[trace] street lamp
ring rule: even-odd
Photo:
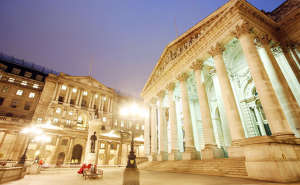
[[[40,128],[32,126],[31,127],[27,127],[23,129],[22,129],[20,133],[23,134],[28,135],[29,139],[29,140],[26,147],[24,152],[18,163],[19,165],[23,166],[25,165],[26,157],[27,159],[26,154],[28,150],[28,148],[31,142],[31,141],[33,137],[35,141],[50,141],[48,140],[50,139],[45,136],[40,136],[44,133],[43,132]]]
[[[139,172],[137,168],[136,161],[136,156],[134,153],[134,125],[136,124],[132,124],[131,127],[132,131],[131,148],[130,152],[128,156],[128,160],[126,168],[124,172],[123,183],[123,185],[139,185]],[[134,123],[138,120],[145,117],[146,115],[146,111],[138,106],[137,104],[133,104],[127,107],[123,107],[120,111],[120,115],[128,120],[133,122]],[[127,132],[122,131],[121,130],[121,134]]]

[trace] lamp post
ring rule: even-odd
[[[121,116],[122,116],[133,123],[131,127],[132,131],[131,148],[130,152],[128,156],[128,160],[126,168],[124,172],[123,183],[123,185],[139,185],[139,172],[137,168],[136,161],[136,156],[134,152],[134,123],[139,119],[137,118],[142,118],[146,115],[144,110],[135,104],[130,105],[130,106],[122,108],[120,112]]]
[[[27,159],[26,153],[27,155],[28,148],[33,138],[35,139],[33,140],[40,142],[40,141],[46,143],[51,141],[51,138],[47,136],[43,135],[42,136],[43,132],[40,128],[32,126],[33,127],[28,127],[21,130],[21,133],[24,134],[28,135],[28,138],[29,140],[25,149],[25,150],[18,163],[18,165],[23,166],[25,165],[26,157]]]

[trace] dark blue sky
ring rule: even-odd
[[[71,75],[88,75],[90,62],[93,62],[92,76],[101,82],[108,86],[136,96],[140,93],[147,79],[166,45],[176,38],[175,23],[175,17],[177,30],[181,34],[228,1],[224,0],[101,0],[0,0],[0,52],[33,62],[55,70],[59,72],[64,72]],[[248,1],[260,9],[268,11],[272,10],[281,4],[285,0],[250,0]]]

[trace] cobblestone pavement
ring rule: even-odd
[[[7,183],[4,185],[122,185],[123,169],[117,168],[104,168],[104,175],[103,179],[90,179],[84,180],[81,176],[77,174],[75,169],[65,169],[42,171],[41,174],[35,175],[28,175],[23,179]],[[273,185],[280,184],[245,179],[224,177],[211,176],[203,175],[181,174],[175,173],[157,172],[147,171],[140,171],[140,185],[226,185]],[[300,185],[300,183],[288,184],[291,185]]]

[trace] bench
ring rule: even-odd
[[[83,176],[85,179],[86,180],[88,178],[98,178],[98,177],[102,178],[103,176],[103,171],[102,169],[98,169],[96,172],[92,172],[91,169],[87,169],[83,170]]]

